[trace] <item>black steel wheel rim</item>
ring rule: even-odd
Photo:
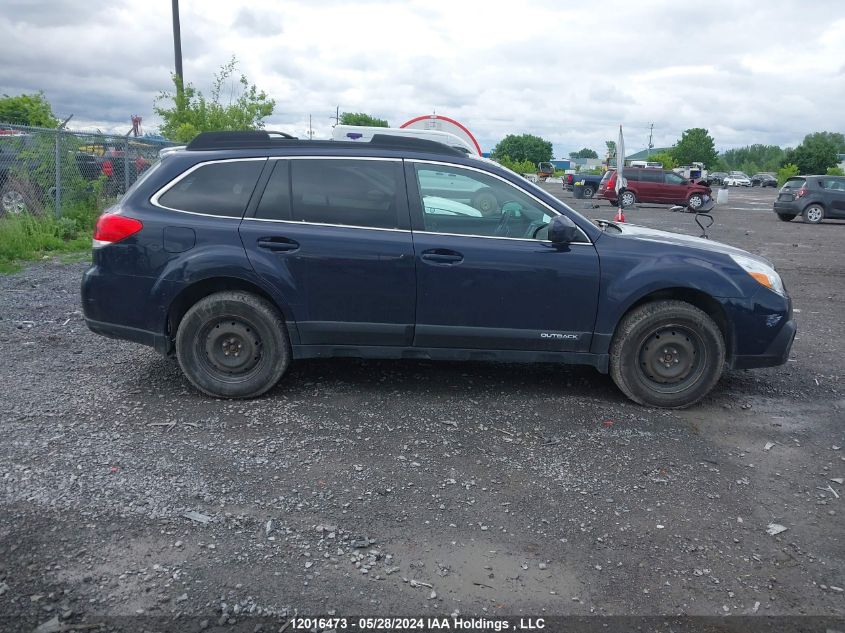
[[[240,382],[247,379],[259,370],[264,358],[261,334],[254,325],[242,317],[230,317],[216,318],[204,325],[196,339],[197,353],[205,370],[217,379],[226,382]]]
[[[695,384],[704,372],[707,360],[705,346],[699,334],[684,326],[676,325],[665,325],[654,329],[643,338],[638,355],[638,369],[641,379],[654,391],[668,394],[681,392]]]

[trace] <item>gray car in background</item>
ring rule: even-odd
[[[774,211],[780,220],[788,222],[801,214],[805,222],[816,224],[826,218],[831,219],[845,219],[845,177],[839,176],[816,175],[790,177],[780,190],[778,197],[774,203]]]

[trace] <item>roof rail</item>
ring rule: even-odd
[[[282,132],[258,130],[256,131],[236,131],[200,132],[187,146],[187,150],[232,149],[274,147],[279,141],[296,140],[295,136]]]
[[[385,134],[374,134],[370,142],[315,140],[299,139],[285,133],[260,130],[260,131],[201,132],[185,147],[189,151],[224,149],[270,149],[282,146],[291,147],[355,148],[359,150],[365,147],[390,150],[406,150],[466,157],[466,153],[460,150],[436,141],[411,137],[402,137]]]

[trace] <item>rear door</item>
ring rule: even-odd
[[[662,194],[663,182],[663,170],[643,168],[639,170],[639,182],[637,187],[638,197],[641,201],[648,202],[661,202],[665,200]]]
[[[845,178],[828,177],[821,179],[821,186],[824,193],[825,201],[825,206],[828,211],[828,216],[845,217]]]
[[[253,267],[284,299],[294,318],[301,345],[409,346],[412,341],[416,292],[413,250],[402,162],[398,159],[316,157],[277,159],[259,202],[248,212],[240,227],[240,234]]]

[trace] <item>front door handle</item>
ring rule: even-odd
[[[446,249],[431,249],[423,252],[421,258],[425,261],[437,264],[448,265],[452,265],[460,263],[463,259],[463,255],[458,252]]]
[[[275,252],[288,252],[297,250],[300,246],[298,242],[284,237],[266,237],[257,239],[257,247]]]

